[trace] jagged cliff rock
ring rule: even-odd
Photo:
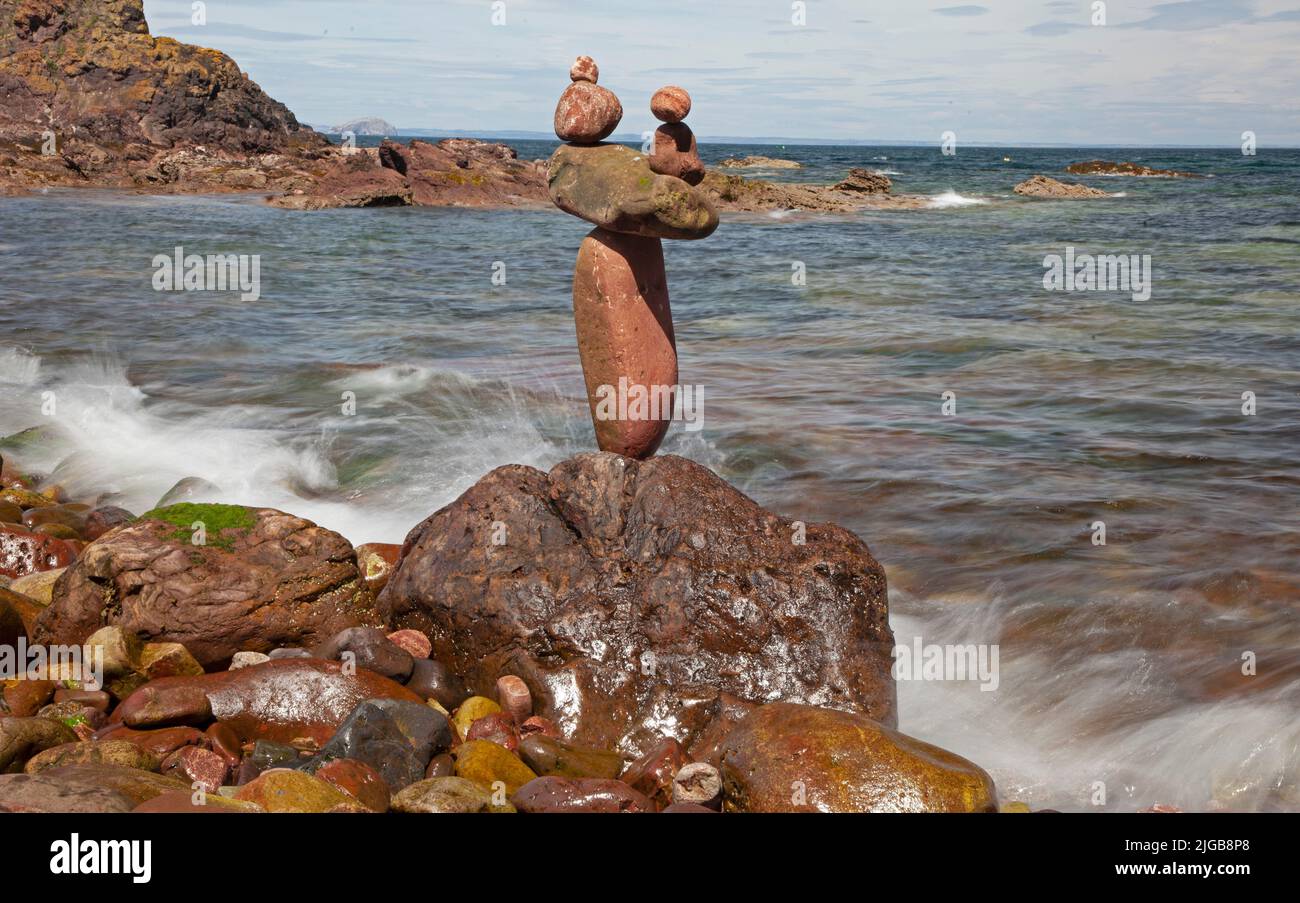
[[[287,107],[269,97],[224,53],[149,34],[141,0],[3,0],[0,4],[0,182],[31,185],[159,185],[185,178],[223,188],[227,171],[251,164],[273,179],[296,158],[309,158],[327,149],[326,139],[300,124]],[[167,163],[180,150],[190,154],[189,168]],[[236,174],[237,187],[248,188],[249,177]]]

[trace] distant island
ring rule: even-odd
[[[351,133],[357,136],[387,137],[399,134],[398,129],[384,119],[377,117],[366,117],[351,120],[333,127],[318,127],[319,131],[331,134],[340,134]]]

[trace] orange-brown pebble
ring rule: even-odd
[[[597,84],[599,76],[599,68],[592,57],[583,55],[576,58],[570,70],[570,77],[573,82],[583,81]]]
[[[692,105],[690,95],[685,89],[675,86],[665,86],[657,91],[653,96],[651,102],[651,111],[656,118],[667,123],[674,123],[681,122],[689,115]]]

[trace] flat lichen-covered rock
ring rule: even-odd
[[[668,734],[689,745],[720,712],[727,694],[754,701],[787,700],[848,709],[893,724],[895,701],[885,575],[861,539],[835,525],[807,524],[804,544],[794,523],[766,511],[707,469],[683,458],[665,455],[641,462],[604,453],[579,455],[556,466],[549,474],[522,465],[499,468],[410,532],[391,580],[379,599],[380,613],[391,626],[419,628],[433,641],[433,657],[464,677],[471,691],[488,695],[500,674],[516,674],[528,684],[538,712],[584,745],[639,754]]]
[[[279,646],[314,645],[345,628],[371,622],[372,597],[360,574],[353,547],[340,535],[300,518],[272,509],[184,503],[153,511],[92,543],[56,583],[51,604],[37,619],[34,642],[79,644],[102,626],[116,626],[151,641],[182,643],[204,668],[224,667],[239,651],[267,652]],[[194,545],[195,529],[202,524],[204,544]]]
[[[654,173],[646,156],[620,144],[602,144],[582,146],[565,144],[559,147],[550,159],[548,184],[551,200],[562,210],[611,231],[651,238],[695,240],[706,238],[716,230],[719,220],[717,212],[705,195],[677,177]]]

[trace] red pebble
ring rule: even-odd
[[[163,774],[180,778],[208,793],[216,793],[225,782],[230,769],[223,757],[213,751],[196,746],[186,746],[174,752],[163,761],[161,770]]]
[[[540,716],[532,716],[524,721],[520,727],[521,736],[537,733],[562,740],[562,734],[558,727],[550,720]]]
[[[475,720],[471,725],[466,736],[466,741],[475,740],[488,740],[513,751],[518,749],[520,737],[514,723],[506,713],[502,712],[489,715]]]
[[[336,759],[325,764],[316,771],[315,776],[331,784],[347,795],[357,800],[369,809],[376,812],[386,812],[389,807],[391,792],[389,786],[380,774],[371,766],[356,759]]]
[[[430,657],[432,650],[432,644],[426,635],[419,631],[411,629],[397,630],[386,637],[386,638],[417,659],[426,659]]]

